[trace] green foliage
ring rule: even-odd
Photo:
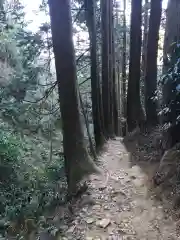
[[[11,33],[7,32],[1,32],[0,39],[0,60],[3,61],[8,61],[8,62],[11,67],[15,67],[19,66],[18,63],[18,56],[15,42],[13,40],[12,42]]]
[[[65,192],[58,191],[65,182],[63,155],[59,155],[62,137],[60,132],[57,127],[60,116],[59,111],[59,102],[57,105],[57,95],[52,86],[54,81],[48,67],[50,59],[44,58],[41,63],[40,54],[49,51],[44,29],[41,29],[38,33],[34,33],[26,29],[26,24],[24,20],[24,10],[19,1],[15,1],[14,6],[7,11],[10,15],[10,21],[4,13],[3,21],[0,25],[0,65],[1,69],[0,88],[0,126],[1,130],[0,135],[0,218],[5,222],[12,221],[16,221],[33,217],[37,219],[44,214],[45,209],[56,199],[63,198]],[[8,73],[3,75],[3,70]],[[51,149],[50,142],[53,144]],[[48,91],[49,88],[53,90]]]
[[[19,147],[20,147],[19,144],[18,140],[10,133],[5,133],[1,131],[0,134],[0,180],[3,184],[4,182],[6,183],[9,181],[14,180],[15,174],[15,170],[17,167],[17,166],[19,159],[20,154]]]
[[[36,132],[40,127],[48,131],[48,127],[41,126],[43,117],[40,113],[48,115],[48,111],[44,111],[42,105],[46,102],[48,97],[44,98],[43,101],[38,101],[37,98],[42,98],[43,93],[48,89],[44,87],[39,86],[40,79],[44,81],[43,84],[51,77],[46,65],[38,62],[39,56],[46,46],[42,40],[41,32],[37,33],[33,33],[23,27],[24,25],[24,20],[20,21],[20,18],[23,18],[22,9],[22,5],[18,5],[13,8],[12,14],[17,13],[13,16],[17,16],[19,12],[19,17],[14,20],[16,24],[9,29],[4,28],[0,37],[0,63],[5,62],[8,64],[4,66],[6,73],[4,79],[0,81],[0,105],[1,109],[0,117],[12,124],[15,129],[19,128],[19,126],[23,129],[29,129],[29,131]],[[24,101],[30,95],[32,95],[31,99],[28,103]],[[36,94],[36,92],[41,92],[39,97],[32,96]],[[9,66],[9,74],[7,71],[7,66]],[[53,116],[57,116],[56,112]]]
[[[63,157],[58,157],[53,155],[51,163],[49,161],[47,149],[41,142],[37,144],[40,139],[34,141],[27,138],[22,140],[17,136],[10,132],[1,131],[0,136],[0,189],[1,193],[0,200],[0,205],[1,219],[5,219],[5,221],[17,221],[18,219],[25,218],[34,217],[38,219],[42,214],[45,208],[49,206],[56,197],[62,198],[62,194],[58,197],[57,186],[63,183],[62,177],[64,176],[63,163]],[[39,151],[39,156],[37,155],[36,151]],[[39,149],[40,145],[42,149]]]
[[[165,85],[166,89],[168,89],[168,93],[166,93],[165,100],[166,100],[166,104],[163,108],[160,114],[164,114],[165,117],[166,115],[166,124],[168,127],[177,125],[179,124],[180,116],[179,106],[180,102],[180,44],[178,43],[173,43],[171,47],[171,55],[169,58],[169,68],[167,72],[162,78],[163,79],[159,82],[163,85]]]

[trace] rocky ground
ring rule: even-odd
[[[144,171],[140,164],[137,165],[132,159],[132,155],[125,147],[121,140],[117,139],[118,140],[109,141],[107,145],[106,152],[103,153],[100,158],[104,172],[104,176],[91,176],[89,191],[85,194],[70,208],[65,209],[60,207],[57,208],[53,216],[53,223],[60,231],[60,235],[59,239],[100,240],[119,240],[124,239],[133,240],[137,239],[138,240],[171,240],[180,239],[180,235],[178,234],[179,222],[177,218],[174,218],[173,213],[169,209],[161,200],[157,199],[156,193],[152,188],[150,170],[152,163],[146,163],[146,171]]]

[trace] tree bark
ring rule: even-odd
[[[149,7],[148,9],[149,4],[149,0],[145,0],[144,11],[144,26],[143,37],[142,52],[142,73],[143,81],[145,77],[146,63],[146,59],[147,49],[148,33],[148,28],[149,18],[148,13]]]
[[[110,49],[109,48],[109,6],[108,1],[101,0],[101,25],[102,45],[102,95],[103,107],[104,125],[106,138],[112,137],[114,135],[113,126],[112,110],[111,103],[112,96],[111,95],[111,85],[109,77],[110,76],[109,61],[110,61],[109,54]]]
[[[69,194],[74,194],[77,190],[77,185],[83,178],[91,173],[99,171],[88,154],[84,141],[83,131],[82,124],[80,118],[79,100],[78,96],[75,57],[73,42],[72,37],[72,21],[70,7],[70,1],[68,0],[58,1],[60,0],[49,0],[50,15],[53,45],[53,47],[55,58],[55,62],[59,96],[61,113],[62,120],[63,138],[63,142],[65,162],[65,167],[66,171]]]
[[[130,53],[129,74],[128,84],[127,101],[127,115],[128,131],[131,131],[144,120],[143,112],[142,110],[140,98],[140,70],[141,48],[141,18],[142,4],[141,0],[132,0],[131,20],[130,41]]]
[[[114,25],[113,6],[113,1],[111,0],[109,0],[109,59],[109,70],[110,76],[109,74],[110,87],[110,91],[111,99],[110,103],[112,115],[113,123],[113,129],[115,134],[118,135],[118,118],[117,105],[116,84],[115,65],[115,55],[114,36]]]
[[[127,62],[126,56],[127,46],[127,35],[126,30],[127,32],[126,21],[126,0],[124,0],[123,3],[123,46],[122,63],[122,101],[123,115],[124,119],[127,119],[127,115],[126,100],[126,94],[127,76],[126,72],[127,68],[126,66]],[[127,135],[126,134],[126,124],[124,124],[123,129],[123,136]]]
[[[117,97],[118,99],[117,89],[118,85],[117,87],[116,71],[116,68],[115,63],[116,65],[115,50],[114,33],[114,29],[113,27],[112,46],[113,44],[112,52],[113,64],[112,62],[113,66],[112,76],[113,86],[113,113],[114,125],[114,129],[115,135],[117,135],[118,137],[119,133],[118,118],[118,102]]]
[[[99,75],[97,65],[97,38],[96,33],[95,4],[94,0],[84,0],[86,22],[86,24],[88,28],[90,40],[90,46],[91,66],[91,88],[92,108],[93,117],[94,133],[96,146],[96,150],[98,150],[103,146],[104,142],[103,130],[101,122],[101,118],[100,114],[102,106],[101,103],[101,93],[100,88]]]
[[[148,41],[147,46],[147,56],[146,63],[145,84],[145,104],[146,116],[147,124],[153,126],[155,126],[158,122],[156,101],[153,99],[155,95],[155,93],[157,89],[157,57],[158,49],[159,31],[161,18],[162,6],[162,0],[151,0],[151,7],[149,23]]]

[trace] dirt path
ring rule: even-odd
[[[90,187],[90,194],[86,194],[79,201],[77,208],[75,207],[74,211],[76,214],[69,226],[64,226],[65,237],[59,239],[72,239],[95,240],[119,240],[123,239],[152,240],[163,240],[180,239],[176,232],[177,223],[165,212],[161,203],[156,201],[150,194],[148,188],[148,177],[138,165],[131,166],[128,152],[120,141],[118,140],[108,142],[107,151],[101,157],[103,167],[109,174],[108,182],[106,182],[105,177],[98,177],[92,176]]]

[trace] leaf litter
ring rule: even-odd
[[[89,192],[84,194],[73,206],[74,211],[74,215],[69,223],[61,221],[59,224],[64,225],[66,230],[62,231],[58,239],[89,240],[151,240],[155,239],[160,240],[175,240],[180,239],[176,226],[180,226],[179,221],[172,220],[171,215],[165,211],[161,202],[156,200],[149,190],[148,175],[137,165],[131,166],[131,155],[120,140],[116,139],[108,142],[107,151],[100,156],[100,161],[104,170],[104,175],[100,178],[92,175],[89,184]],[[104,181],[108,172],[108,182]],[[58,215],[58,209],[57,207],[55,214]],[[66,228],[68,223],[68,230]]]

